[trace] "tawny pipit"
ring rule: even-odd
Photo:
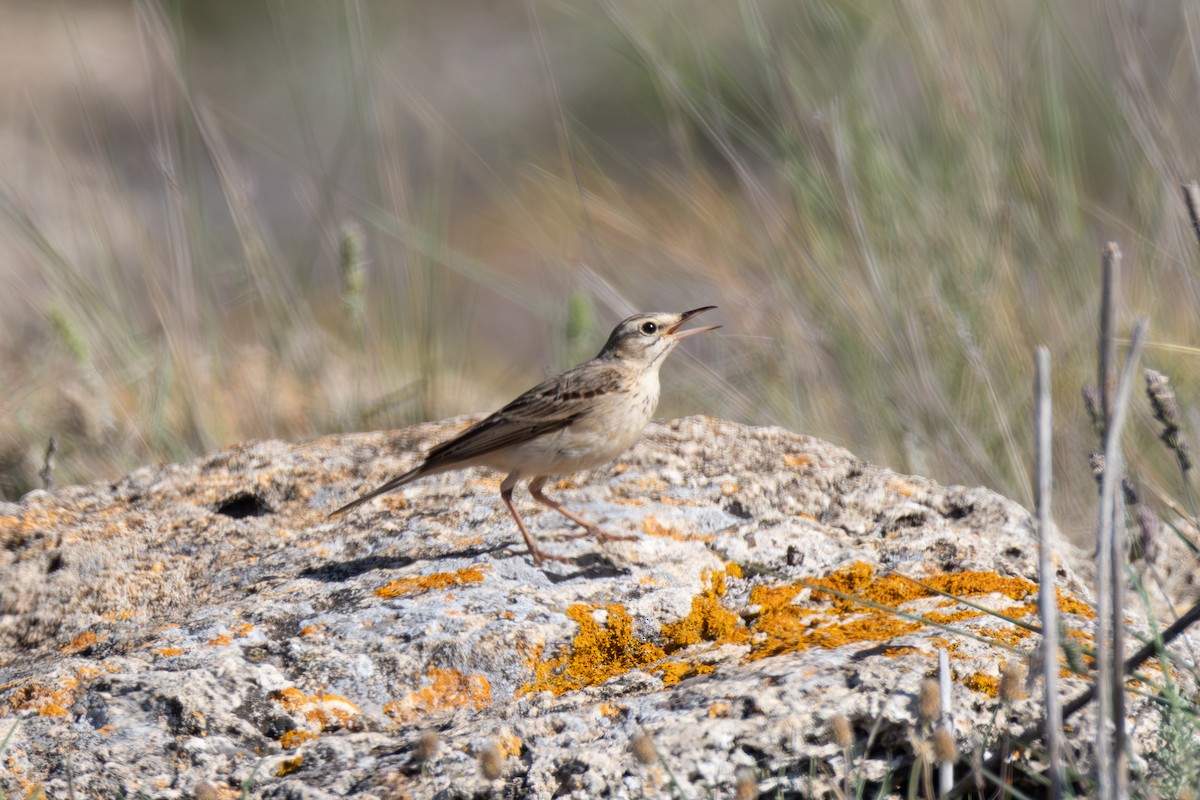
[[[547,496],[543,490],[549,477],[589,469],[614,459],[634,443],[654,413],[660,395],[659,370],[664,358],[685,338],[720,326],[678,331],[685,321],[716,306],[709,306],[681,313],[648,313],[630,317],[617,325],[600,353],[591,360],[535,386],[493,414],[431,450],[420,465],[331,513],[333,517],[421,477],[473,466],[485,466],[508,471],[499,490],[537,565],[547,558],[570,560],[547,554],[538,547],[513,503],[512,492],[518,481],[528,478],[531,497],[586,529],[600,541],[623,538],[606,534]]]

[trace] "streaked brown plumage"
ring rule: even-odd
[[[533,387],[496,412],[451,439],[431,449],[420,465],[329,514],[332,518],[387,492],[422,477],[472,466],[488,466],[509,472],[501,486],[501,495],[520,529],[535,564],[552,557],[537,546],[512,502],[512,492],[517,482],[527,478],[532,497],[578,524],[600,540],[619,538],[606,534],[546,496],[542,490],[549,477],[595,467],[617,457],[634,443],[656,408],[659,394],[658,372],[663,360],[682,339],[720,326],[676,332],[687,319],[716,307],[710,306],[686,312],[640,314],[624,320],[613,331],[601,352],[593,359]]]

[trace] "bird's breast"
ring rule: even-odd
[[[506,467],[530,474],[564,474],[595,467],[615,459],[634,444],[653,415],[658,403],[658,381],[640,381],[613,392],[598,397],[590,410],[566,427],[515,446],[503,455]]]

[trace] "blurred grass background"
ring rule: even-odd
[[[950,483],[984,484],[1030,506],[1032,351],[1047,343],[1054,359],[1058,519],[1079,540],[1087,537],[1096,516],[1088,455],[1097,445],[1079,395],[1095,378],[1100,249],[1111,238],[1125,251],[1123,331],[1137,314],[1150,314],[1152,341],[1191,344],[1196,324],[1200,257],[1180,200],[1179,183],[1200,174],[1200,6],[1183,0],[968,3],[747,0],[466,0],[457,3],[287,0],[155,2],[6,0],[0,7],[0,392],[0,496],[13,499],[36,486],[47,440],[57,437],[59,482],[108,480],[149,461],[180,460],[253,437],[299,438],[492,409],[544,376],[595,354],[614,322],[634,311],[718,304],[722,333],[693,340],[665,369],[661,416],[703,413],[825,437],[869,460]],[[1168,498],[1184,495],[1169,453],[1130,446],[1138,476]],[[1154,347],[1147,361],[1170,375],[1194,423],[1195,357]],[[1143,401],[1131,435],[1148,443],[1156,433]]]

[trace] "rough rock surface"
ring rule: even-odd
[[[920,681],[935,672],[937,648],[949,648],[954,672],[954,726],[962,758],[1037,718],[1039,703],[1025,698],[1001,709],[995,691],[1002,666],[1037,643],[1027,631],[915,585],[903,575],[1021,619],[1034,620],[1036,555],[1027,511],[987,490],[944,486],[865,464],[840,448],[783,431],[693,418],[653,425],[623,461],[550,487],[567,506],[630,541],[567,538],[569,523],[520,496],[526,520],[548,551],[577,559],[539,569],[522,552],[519,535],[497,495],[499,476],[480,469],[427,478],[332,521],[326,511],[413,465],[423,451],[465,425],[463,420],[299,443],[254,442],[181,465],[148,466],[113,484],[71,487],[0,505],[0,743],[0,789],[19,797],[40,786],[48,796],[94,797],[239,797],[245,785],[262,798],[485,796],[732,796],[739,778],[782,793],[814,791],[844,771],[845,750],[830,740],[830,720],[839,714],[852,724],[855,774],[874,781],[910,762],[922,736],[913,702]],[[1061,559],[1058,576],[1068,628],[1090,633],[1085,588]],[[1086,768],[1088,720],[1078,719],[1077,766]],[[1083,682],[1066,678],[1063,695],[1076,695]]]

